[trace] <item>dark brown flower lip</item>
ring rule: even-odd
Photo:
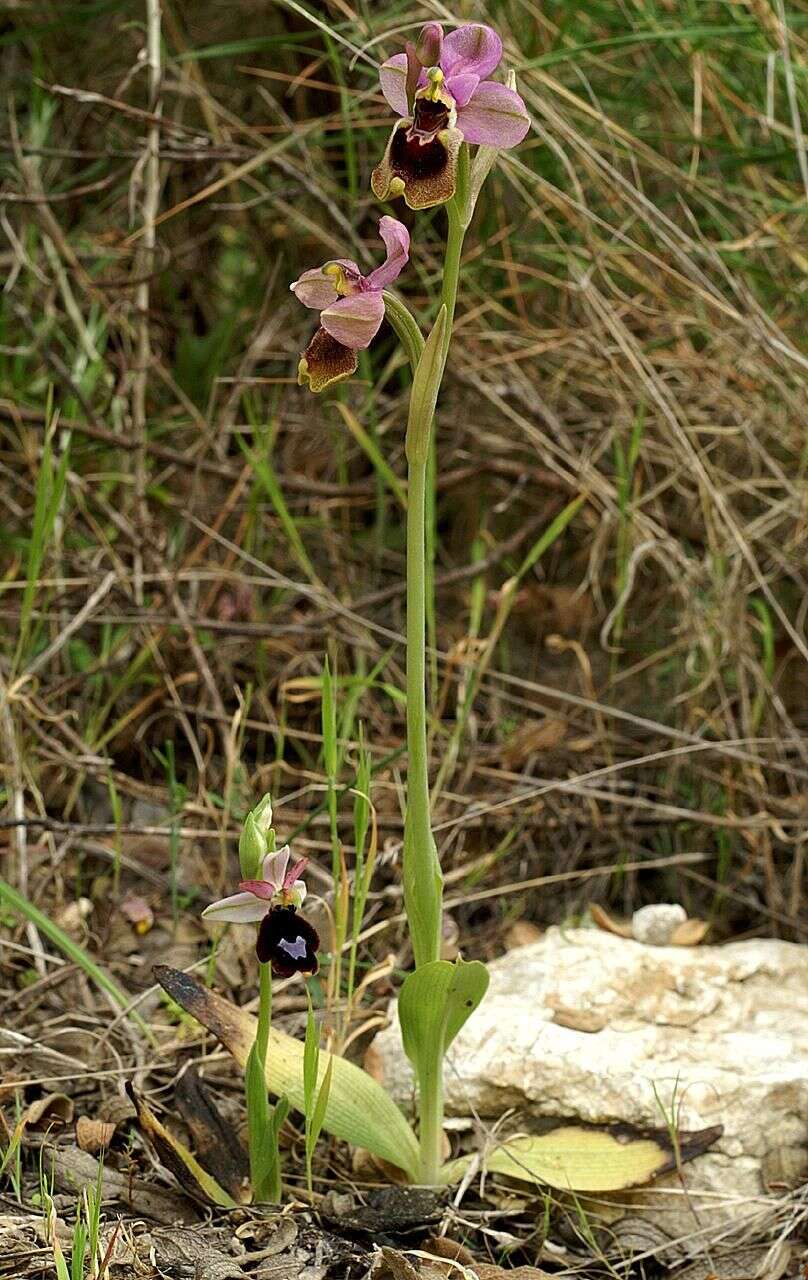
[[[319,936],[313,926],[292,906],[276,906],[269,911],[262,921],[257,936],[256,951],[259,962],[270,963],[274,977],[291,977],[298,973],[304,976],[314,976],[320,968],[317,953],[319,946]]]
[[[307,381],[312,392],[318,393],[327,387],[353,375],[358,367],[357,353],[334,338],[321,326],[315,333],[306,350],[300,360],[298,368],[298,383],[303,386]]]
[[[426,209],[450,200],[455,195],[458,154],[463,141],[462,133],[454,127],[438,127],[436,132],[428,131],[438,116],[427,115],[421,119],[422,127],[415,129],[415,117],[399,120],[393,128],[382,160],[373,172],[371,182],[374,194],[381,200],[393,199],[403,195],[408,206],[413,209]],[[426,107],[443,107],[440,103],[424,100]]]

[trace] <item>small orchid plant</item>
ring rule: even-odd
[[[358,352],[368,347],[386,318],[400,340],[413,374],[407,429],[407,800],[403,848],[403,890],[415,965],[399,992],[399,1015],[404,1046],[414,1068],[420,1093],[418,1149],[406,1124],[394,1158],[419,1181],[433,1186],[447,1177],[443,1159],[443,1061],[447,1047],[485,995],[489,977],[481,962],[441,960],[443,878],[431,827],[428,769],[425,654],[426,566],[425,519],[428,463],[434,415],[451,341],[463,243],[480,191],[499,151],[521,143],[531,125],[512,73],[505,84],[490,78],[500,65],[503,51],[500,38],[488,25],[467,24],[445,36],[440,24],[430,21],[405,51],[388,59],[379,70],[382,94],[398,117],[370,184],[382,201],[403,198],[410,211],[446,206],[447,236],[439,309],[427,337],[405,303],[389,289],[409,262],[410,235],[403,223],[386,214],[378,228],[387,253],[384,262],[365,276],[351,259],[335,259],[305,272],[289,287],[303,305],[318,312],[320,324],[299,361],[298,382],[317,394],[355,373]],[[203,914],[212,921],[257,924],[256,948],[261,975],[257,1034],[247,1062],[247,1107],[254,1198],[278,1199],[280,1191],[277,1132],[288,1105],[283,1097],[271,1113],[267,1102],[272,978],[317,973],[317,933],[300,913],[306,894],[303,860],[292,863],[288,846],[276,851],[269,796],[247,818],[239,847],[242,876],[239,892],[209,906]],[[404,1122],[391,1103],[374,1102],[369,1082],[354,1087],[394,1127]],[[343,1122],[334,1103],[332,1132]],[[339,1078],[357,1070],[345,1063]],[[376,1133],[378,1151],[389,1140]],[[321,1096],[314,1108],[325,1114]]]

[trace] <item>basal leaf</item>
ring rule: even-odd
[[[484,1159],[487,1170],[521,1180],[578,1192],[615,1192],[643,1185],[655,1177],[676,1167],[677,1156],[667,1130],[632,1130],[626,1127],[599,1128],[581,1125],[566,1125],[544,1134],[515,1137],[504,1142]],[[715,1127],[678,1136],[679,1158],[684,1162],[705,1151],[722,1134],[722,1127]],[[449,1183],[459,1180],[468,1169],[472,1156],[445,1164],[442,1174],[443,1181]]]
[[[414,1180],[417,1176],[418,1150],[415,1136],[403,1114],[382,1087],[359,1067],[338,1056],[321,1051],[317,1083],[322,1088],[329,1063],[333,1059],[331,1086],[327,1096],[323,1126],[326,1131],[365,1149],[403,1170]],[[245,1065],[256,1034],[256,1019],[206,988],[192,976],[166,966],[156,966],[156,980],[176,1002],[216,1036],[241,1066]],[[267,1088],[275,1096],[286,1095],[292,1108],[304,1112],[303,1063],[304,1047],[301,1042],[274,1028],[271,1032],[266,1067]]]

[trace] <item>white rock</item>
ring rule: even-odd
[[[663,1127],[673,1107],[682,1131],[724,1125],[724,1135],[709,1151],[684,1166],[686,1195],[676,1174],[659,1178],[652,1189],[611,1197],[607,1218],[640,1214],[672,1236],[692,1236],[698,1224],[708,1234],[722,1222],[748,1222],[755,1212],[767,1213],[766,1191],[798,1182],[808,1165],[808,948],[776,940],[754,940],[694,948],[649,946],[596,929],[551,930],[539,941],[513,950],[491,965],[490,993],[455,1041],[446,1061],[446,1114],[498,1121],[509,1108],[517,1109],[511,1132],[522,1116]],[[413,1080],[393,1011],[392,1023],[371,1044],[367,1065],[405,1107],[413,1102]]]
[[[666,945],[677,928],[687,920],[687,913],[681,905],[673,903],[654,903],[639,909],[633,914],[631,923],[633,938],[639,942],[654,945]]]

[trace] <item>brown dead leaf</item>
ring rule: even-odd
[[[464,1246],[443,1237],[432,1237],[426,1241],[422,1249],[410,1251],[407,1255],[397,1250],[385,1247],[379,1249],[370,1272],[372,1280],[458,1280],[463,1267],[478,1280],[550,1280],[548,1273],[531,1266],[523,1266],[506,1270],[498,1266],[477,1260]]]
[[[76,1124],[76,1139],[80,1149],[91,1154],[95,1154],[107,1147],[112,1140],[116,1127],[113,1123],[83,1115],[78,1117]]]
[[[535,925],[528,921],[516,921],[508,930],[506,936],[506,946],[509,950],[528,945],[537,941],[542,937],[542,931]]]
[[[630,922],[620,922],[613,918],[599,904],[590,904],[590,916],[596,925],[603,930],[624,938],[632,938],[632,930]]]
[[[538,753],[548,752],[558,747],[564,740],[567,729],[566,722],[561,719],[548,717],[538,723],[527,723],[519,727],[508,740],[501,752],[501,757],[506,767],[512,769],[522,767],[529,758]]]
[[[699,945],[709,930],[709,922],[697,918],[693,918],[684,921],[674,929],[669,940],[669,945],[686,947]]]
[[[24,1127],[36,1128],[49,1126],[55,1123],[60,1124],[69,1124],[72,1120],[74,1112],[74,1102],[64,1094],[58,1093],[51,1093],[30,1104],[23,1114],[22,1119]]]
[[[138,1124],[142,1133],[163,1164],[174,1176],[184,1190],[199,1199],[226,1208],[236,1208],[236,1202],[208,1171],[204,1169],[190,1150],[166,1129],[143,1100],[135,1091],[131,1083],[127,1083],[126,1090],[136,1109]]]

